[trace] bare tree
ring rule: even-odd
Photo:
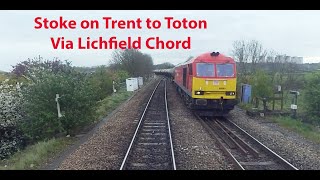
[[[242,74],[246,75],[247,73],[247,69],[248,57],[247,45],[245,41],[243,40],[238,40],[233,43],[233,47],[232,54],[234,58],[238,63],[239,61],[239,70]]]
[[[256,40],[251,40],[247,45],[247,52],[249,57],[249,61],[251,64],[251,73],[252,73],[256,72],[257,64],[262,62],[265,58],[267,54],[267,50],[263,49],[263,47],[261,43],[260,43]]]
[[[255,72],[257,68],[257,64],[264,62],[266,62],[266,58],[268,54],[267,50],[263,48],[262,44],[259,41],[255,40],[247,41],[247,42],[243,40],[238,40],[233,43],[233,48],[232,52],[233,56],[238,63],[239,61],[239,70],[243,75],[247,75]]]
[[[303,86],[303,82],[298,79],[302,79],[297,72],[299,70],[296,62],[291,61],[291,58],[285,54],[275,52],[274,50],[270,50],[264,49],[262,45],[259,41],[255,40],[247,41],[241,40],[233,42],[233,49],[232,53],[234,58],[238,63],[238,73],[239,81],[243,83],[247,83],[255,76],[258,69],[260,68],[266,70],[271,77],[271,81],[273,85],[282,85],[283,90],[296,89]]]
[[[144,54],[138,50],[134,49],[126,49],[124,50],[115,50],[112,54],[112,59],[110,63],[109,67],[114,70],[124,70],[128,72],[131,76],[144,76],[151,73],[153,68],[153,60],[151,56],[147,54]]]

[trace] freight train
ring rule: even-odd
[[[164,75],[172,79],[172,82],[176,85],[176,89],[184,100],[188,108],[194,110],[199,114],[205,116],[222,116],[228,114],[230,110],[232,110],[237,103],[236,96],[236,63],[233,59],[217,52],[208,52],[200,55],[174,67],[175,68],[170,69],[154,70],[155,74],[160,75]]]

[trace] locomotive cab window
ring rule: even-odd
[[[214,64],[208,63],[197,63],[196,66],[196,73],[198,77],[214,77],[215,72],[214,71]]]
[[[216,65],[217,71],[217,76],[220,77],[234,77],[234,65],[232,64],[218,64]]]

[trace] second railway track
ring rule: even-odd
[[[223,117],[217,118],[200,117],[196,113],[196,117],[200,120],[201,123],[215,139],[217,139],[222,149],[225,153],[231,160],[238,169],[247,170],[299,170],[279,155],[274,152],[245,131],[239,127],[231,121]]]
[[[175,170],[176,168],[172,143],[170,126],[169,117],[166,94],[166,80],[161,80],[153,91],[141,117],[130,144],[125,156],[121,165],[120,170]]]

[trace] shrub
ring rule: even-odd
[[[123,70],[117,70],[119,71],[115,71],[113,74],[113,79],[115,82],[115,88],[118,90],[120,90],[121,86],[122,88],[124,84],[125,86],[126,80],[126,79],[130,77],[128,72]]]
[[[115,72],[114,75],[114,79],[117,83],[121,83],[126,81],[126,79],[130,77],[128,72],[123,70],[119,70]]]
[[[96,97],[95,100],[101,100],[112,93],[112,79],[111,75],[104,66],[101,66],[97,68],[95,72],[91,74],[89,79],[90,83],[90,85],[93,89],[95,92]]]
[[[33,59],[29,59],[26,61],[21,62],[14,66],[13,67],[12,74],[14,74],[17,76],[21,77],[21,76],[34,81],[41,78],[42,74],[49,72],[56,74],[57,73],[70,73],[71,68],[71,62],[67,61],[63,62],[57,58],[52,59],[54,60],[43,60],[43,57],[39,56],[40,57],[36,57]]]
[[[304,94],[304,103],[306,106],[306,108],[311,116],[315,116],[320,117],[320,72],[315,72],[317,73],[311,73],[306,75],[306,82]],[[320,119],[319,117],[318,120]]]
[[[252,93],[253,97],[270,97],[272,94],[273,84],[272,86],[271,78],[263,71],[256,71],[253,77],[250,81],[250,84],[252,84]]]
[[[23,144],[23,137],[17,126],[17,124],[21,121],[22,117],[20,113],[21,111],[21,99],[20,84],[17,84],[16,86],[8,84],[8,81],[5,81],[0,84],[0,160],[12,154],[18,150]]]
[[[87,77],[84,74],[74,71],[70,73],[59,73],[55,74],[51,73],[42,74],[41,79],[38,79],[36,83],[30,85],[23,90],[24,102],[23,106],[26,113],[26,118],[23,122],[22,127],[26,135],[33,140],[45,139],[46,138],[51,138],[60,133],[71,133],[78,128],[85,125],[93,120],[94,104],[95,106],[94,93],[95,93],[89,84]],[[58,99],[63,117],[59,118],[57,112],[57,103],[55,100],[57,93],[62,97]]]

